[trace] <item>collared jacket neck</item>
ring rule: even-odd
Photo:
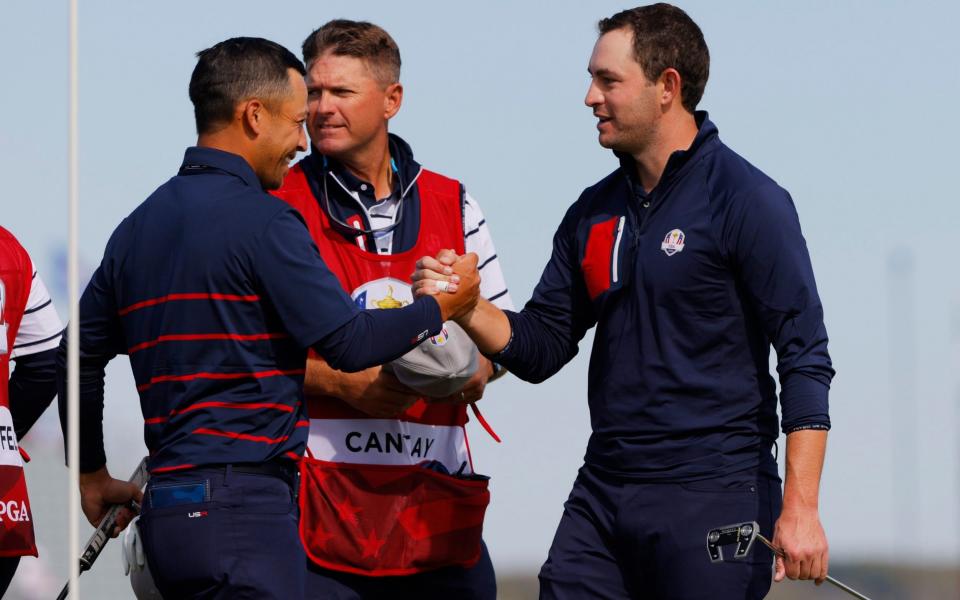
[[[677,150],[670,155],[656,187],[663,187],[683,171],[685,166],[690,163],[693,157],[698,155],[703,147],[710,141],[718,138],[718,129],[709,118],[707,111],[697,111],[693,114],[699,131],[690,147],[685,150]],[[644,191],[637,177],[635,161],[631,155],[620,152],[614,151],[615,156],[619,159],[621,169],[628,179],[634,189],[649,193],[649,189]]]
[[[405,195],[411,185],[416,179],[422,167],[414,158],[412,150],[408,143],[400,137],[391,133],[388,137],[389,150],[392,162],[398,176],[395,185],[399,186],[400,192]],[[358,194],[367,189],[373,190],[372,182],[363,181],[352,173],[341,163],[335,159],[324,155],[314,150],[308,158],[312,166],[318,172],[323,172],[325,168],[346,190]],[[331,200],[341,201],[348,200],[337,193]]]
[[[262,185],[250,164],[240,155],[208,147],[193,146],[186,149],[183,162],[180,168],[179,175],[188,175],[202,172],[207,169],[216,169],[236,176],[252,187],[259,191],[263,191]]]
[[[341,163],[314,151],[301,162],[314,195],[324,210],[329,210],[336,219],[345,222],[352,218],[360,218],[365,228],[372,228],[364,207],[364,200],[368,205],[377,201],[373,184],[362,181],[347,170]],[[414,158],[411,147],[397,135],[389,134],[389,150],[397,175],[393,192],[400,196],[401,203],[396,210],[403,211],[402,221],[394,231],[393,246],[394,253],[408,249],[416,240],[419,232],[420,210],[416,183],[423,168]],[[369,238],[368,242],[373,248],[374,241]],[[328,202],[323,200],[329,192]]]

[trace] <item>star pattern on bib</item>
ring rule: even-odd
[[[317,527],[310,532],[310,536],[313,543],[318,547],[326,549],[327,543],[335,536],[331,533],[324,531]]]
[[[357,514],[362,511],[362,508],[354,505],[350,503],[349,499],[344,499],[343,501],[335,505],[339,518],[343,521],[356,525],[358,524],[358,519]]]
[[[361,558],[371,557],[376,558],[381,550],[382,546],[386,543],[386,539],[380,539],[376,537],[375,531],[371,528],[370,532],[366,539],[358,540],[363,550]]]

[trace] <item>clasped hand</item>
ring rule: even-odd
[[[415,270],[411,277],[414,297],[433,296],[440,305],[444,320],[458,321],[469,315],[476,305],[479,298],[480,277],[477,268],[478,258],[475,253],[469,253],[459,256],[451,250],[440,250],[436,257],[425,256],[417,261]]]

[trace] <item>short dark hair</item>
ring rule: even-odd
[[[189,86],[189,96],[194,106],[197,134],[207,133],[232,119],[237,104],[251,98],[257,97],[269,102],[285,95],[290,90],[288,70],[292,69],[305,76],[305,68],[293,53],[277,43],[262,38],[238,37],[226,40],[197,53],[198,62],[192,74]]]
[[[623,28],[629,28],[633,32],[635,57],[647,78],[653,82],[668,68],[674,68],[679,72],[681,79],[681,100],[685,109],[693,113],[702,97],[709,75],[709,52],[701,30],[685,11],[664,2],[622,11],[598,22],[600,35]]]
[[[392,37],[382,28],[372,23],[342,19],[336,19],[328,22],[311,33],[303,43],[302,50],[304,61],[308,66],[317,58],[329,50],[338,56],[350,56],[363,59],[376,79],[385,85],[398,82],[400,77],[401,61],[399,49]]]

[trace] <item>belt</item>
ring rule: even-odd
[[[259,463],[234,463],[222,466],[229,467],[234,473],[267,475],[281,478],[291,485],[295,482],[297,470],[294,464],[287,461],[274,461]]]
[[[270,461],[261,463],[232,463],[206,464],[160,474],[175,476],[179,474],[198,472],[210,472],[251,474],[264,475],[280,478],[292,485],[296,482],[298,471],[296,464],[291,461],[275,459]]]

